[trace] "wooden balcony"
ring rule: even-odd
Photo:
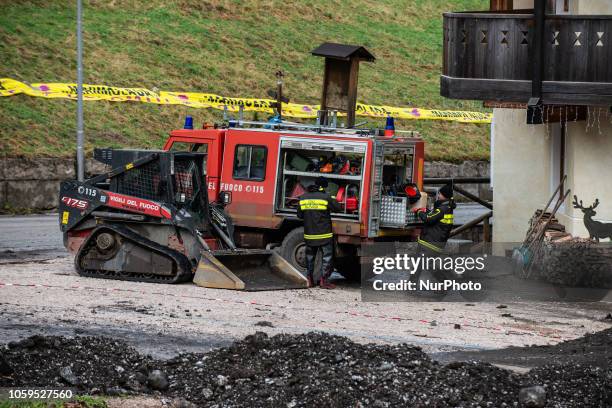
[[[539,68],[533,68],[537,64],[536,25],[534,15],[523,12],[508,13],[474,12],[468,13],[444,13],[444,41],[443,74],[441,78],[441,95],[450,98],[505,102],[527,103],[533,94],[532,85],[534,69],[540,69],[541,83],[541,103],[564,105],[612,105],[612,16],[562,15],[546,15],[543,20],[542,46],[539,58],[542,62]]]

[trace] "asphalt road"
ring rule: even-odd
[[[26,260],[32,260],[47,259],[65,256],[67,253],[63,246],[62,237],[59,228],[58,215],[54,213],[52,214],[22,216],[0,216],[0,263],[8,263]]]
[[[51,214],[20,216],[0,216],[0,263],[18,259],[37,259],[61,256],[66,254],[63,244],[58,222],[58,216],[55,212]],[[468,204],[460,204],[455,211],[455,224],[460,225],[482,214],[487,211],[484,207],[472,203]]]

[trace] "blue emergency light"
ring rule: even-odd
[[[395,130],[394,122],[394,118],[392,116],[388,116],[386,119],[386,123],[385,130]]]
[[[387,116],[386,120],[386,124],[384,134],[386,137],[390,137],[394,135],[395,132],[394,119],[392,116]]]
[[[184,125],[184,129],[189,129],[193,130],[193,120],[192,116],[186,116]]]

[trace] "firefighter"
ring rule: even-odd
[[[452,185],[448,184],[440,188],[433,209],[429,210],[421,208],[415,210],[416,214],[424,222],[424,227],[417,241],[420,250],[426,255],[433,257],[439,257],[443,252],[453,226],[454,218],[453,211],[456,207],[453,197],[453,189]],[[423,269],[419,269],[413,277],[417,282]],[[435,271],[431,271],[438,280],[441,280],[441,275]]]
[[[453,211],[456,207],[453,197],[453,187],[448,184],[439,189],[437,198],[431,211],[421,208],[416,210],[417,215],[424,223],[424,228],[418,240],[420,246],[437,253],[443,252],[446,243],[448,239],[453,226],[454,218]]]
[[[312,287],[316,285],[314,277],[315,259],[317,252],[320,250],[322,254],[321,275],[319,286],[325,289],[334,289],[336,286],[328,281],[333,269],[333,238],[331,212],[339,212],[341,209],[335,198],[328,194],[325,189],[328,185],[328,180],[324,177],[318,177],[314,184],[309,186],[306,193],[300,196],[299,206],[297,210],[297,216],[304,221],[304,238],[306,245],[306,258],[308,286]]]

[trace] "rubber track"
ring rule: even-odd
[[[163,283],[170,284],[191,281],[193,277],[191,262],[184,254],[143,237],[129,228],[111,224],[106,224],[96,228],[84,243],[75,257],[75,269],[80,276],[107,279],[144,282],[153,283]],[[84,269],[80,268],[80,261],[86,254],[89,249],[96,245],[96,236],[105,231],[118,234],[125,239],[133,242],[143,247],[148,248],[155,252],[160,253],[172,259],[176,266],[177,274],[173,276],[165,276],[153,274],[121,272]]]

